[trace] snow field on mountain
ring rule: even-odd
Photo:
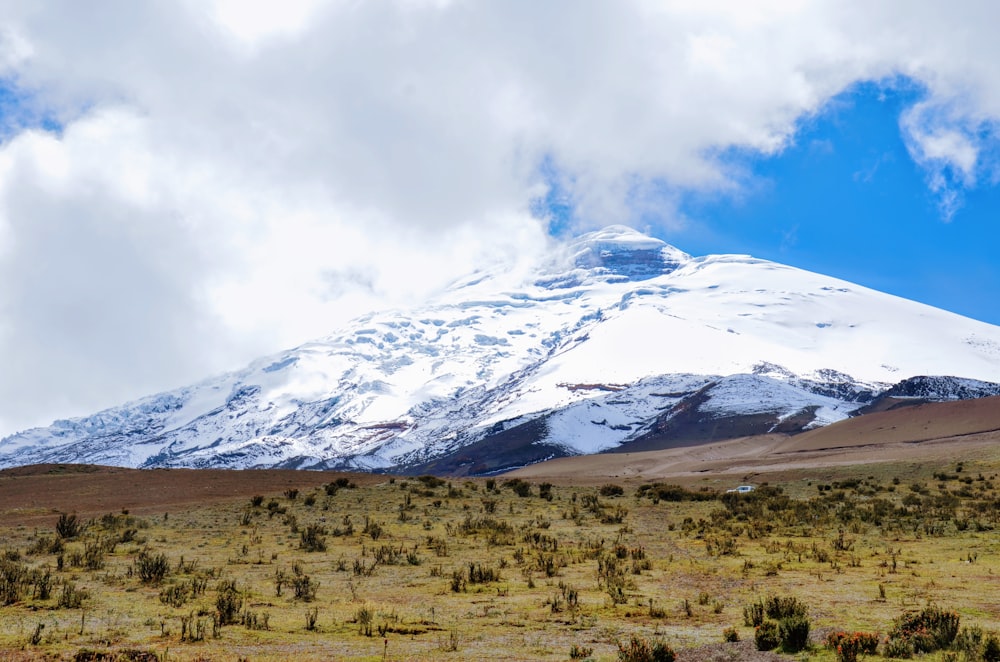
[[[950,375],[1000,382],[1000,328],[824,276],[745,256],[723,255],[694,258],[669,245],[626,228],[612,227],[580,238],[551,261],[519,279],[500,268],[471,275],[423,306],[367,315],[326,337],[254,362],[245,369],[84,417],[0,439],[0,466],[43,461],[81,461],[132,466],[353,466],[371,469],[439,457],[494,431],[544,416],[549,434],[542,440],[582,454],[607,449],[639,436],[684,396],[712,384],[701,410],[707,415],[773,414],[782,419],[808,408],[816,410],[815,426],[840,420],[860,405],[834,392],[839,384],[848,392],[879,391],[909,376]],[[823,395],[803,379],[822,383]]]

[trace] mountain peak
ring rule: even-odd
[[[689,259],[689,255],[659,239],[644,234],[630,227],[619,225],[612,225],[600,230],[581,235],[570,246],[575,266],[587,269],[599,269],[633,280],[643,280],[671,272]]]
[[[564,243],[548,263],[525,263],[531,270],[482,269],[424,306],[363,316],[326,338],[257,361],[243,370],[95,414],[0,439],[0,467],[29,463],[87,463],[135,466],[338,468],[488,474],[550,457],[615,449],[637,451],[759,432],[788,432],[838,421],[881,397],[894,382],[891,399],[946,399],[1000,393],[1000,328],[831,278],[770,262],[726,255],[692,258],[668,244],[626,227],[612,226]]]

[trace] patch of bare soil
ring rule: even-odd
[[[51,520],[53,514],[60,512],[76,513],[81,516],[92,516],[125,510],[137,515],[161,513],[180,506],[201,505],[251,496],[280,493],[287,489],[306,489],[323,485],[344,476],[360,486],[382,482],[387,479],[382,475],[284,470],[216,470],[164,469],[142,470],[82,465],[36,465],[0,470],[0,516],[6,524],[31,524]]]

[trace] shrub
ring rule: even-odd
[[[159,597],[161,602],[178,608],[184,605],[187,601],[189,597],[188,592],[188,586],[180,584],[173,584],[161,590]]]
[[[237,588],[235,581],[220,581],[217,587],[216,608],[216,613],[219,625],[223,625],[232,624],[238,622],[238,617],[243,605],[243,596]]]
[[[781,641],[779,636],[778,625],[775,621],[766,620],[755,628],[755,633],[754,640],[757,650],[763,651],[767,651],[775,649]]]
[[[359,634],[370,637],[372,636],[372,625],[374,618],[374,611],[366,605],[358,609],[355,613],[354,621],[359,625]]]
[[[333,481],[324,485],[324,491],[329,496],[333,496],[337,494],[340,489],[355,489],[357,485],[345,477],[341,477]]]
[[[723,630],[723,642],[736,642],[740,641],[739,634],[735,627],[728,627]]]
[[[914,654],[914,650],[910,640],[890,637],[886,639],[883,651],[883,655],[888,658],[907,659],[911,658]]]
[[[461,570],[455,570],[452,574],[450,586],[452,592],[463,592],[466,590],[467,582],[465,577],[465,573]]]
[[[366,522],[362,533],[369,535],[373,541],[377,541],[383,533],[382,525],[378,522],[370,519],[366,516]]]
[[[58,537],[64,539],[71,539],[77,537],[80,533],[82,528],[76,514],[71,514],[61,513],[55,527]]]
[[[893,626],[888,635],[890,640],[898,640],[907,642],[914,653],[923,653],[948,648],[958,635],[960,618],[956,612],[943,610],[935,606],[930,606],[918,612],[913,611],[905,613],[896,619]]]
[[[570,649],[569,655],[571,659],[585,659],[590,657],[593,653],[593,648],[581,646],[574,644]]]
[[[697,491],[687,489],[679,485],[657,483],[650,485],[641,485],[637,492],[637,497],[648,497],[656,503],[660,500],[670,502],[695,501],[705,501],[717,499],[719,495],[715,492],[704,488]]]
[[[31,579],[31,573],[27,565],[9,558],[0,558],[0,605],[11,605],[22,599],[22,595],[27,589]]]
[[[313,582],[309,575],[304,574],[301,568],[298,564],[293,564],[293,575],[291,579],[291,584],[294,591],[294,599],[307,602],[312,601],[315,597],[319,586],[319,582]]]
[[[36,570],[33,574],[34,580],[34,597],[40,600],[47,600],[51,597],[52,585],[52,578],[51,573],[46,566],[44,572]]]
[[[808,643],[808,637],[810,629],[810,623],[807,617],[801,616],[792,616],[780,620],[778,623],[778,629],[782,650],[787,653],[795,653],[804,649]]]
[[[169,571],[169,563],[165,554],[153,554],[147,549],[143,549],[138,555],[135,560],[135,571],[141,582],[145,584],[155,584],[162,581]]]
[[[26,551],[28,555],[50,554],[60,554],[64,549],[64,545],[61,537],[56,536],[51,538],[43,535],[38,537],[36,541]]]
[[[509,488],[519,497],[528,497],[532,495],[531,484],[519,478],[507,479],[503,484],[504,487]]]
[[[1000,638],[994,633],[989,633],[986,637],[984,641],[982,653],[982,659],[986,662],[1000,662]]]
[[[747,604],[743,609],[744,625],[751,627],[756,627],[761,625],[764,621],[765,614],[764,605],[760,602]]]
[[[318,616],[318,608],[306,609],[305,617],[306,625],[306,630],[311,631],[316,630],[316,624]]]
[[[879,639],[879,635],[875,633],[834,631],[828,634],[824,642],[825,646],[834,652],[838,662],[855,662],[860,654],[869,655],[876,655]]]
[[[90,570],[98,570],[104,568],[105,547],[100,540],[92,542],[85,542],[84,547],[84,552],[81,559],[82,565]]]
[[[604,485],[599,488],[599,493],[601,496],[608,497],[620,496],[624,494],[624,489],[618,485],[609,483]]]
[[[58,601],[58,607],[63,608],[73,609],[81,607],[83,601],[89,598],[89,593],[82,589],[78,589],[75,584],[71,581],[64,579],[62,583],[62,589]]]
[[[805,617],[807,613],[806,605],[794,597],[789,597],[769,596],[764,603],[764,610],[769,618],[777,620],[794,617]]]
[[[983,645],[984,633],[982,629],[977,626],[970,627],[963,627],[956,637],[952,645],[953,649],[962,653],[965,660],[976,660],[982,657],[981,653]]]
[[[599,516],[599,521],[604,524],[618,524],[622,523],[628,514],[628,510],[620,506],[616,506],[611,513],[601,512]]]
[[[300,530],[300,549],[307,552],[321,552],[327,549],[325,536],[327,532],[324,526],[316,525],[308,525],[305,530]]]
[[[447,482],[443,479],[432,475],[423,475],[417,477],[416,480],[422,483],[427,489],[433,489],[444,486]]]
[[[673,650],[665,643],[661,641],[650,641],[633,635],[628,643],[618,642],[618,662],[674,662],[676,656]]]
[[[473,562],[469,562],[468,567],[468,583],[471,584],[496,582],[500,580],[500,576],[499,571],[495,568]]]

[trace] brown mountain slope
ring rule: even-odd
[[[1000,397],[921,405],[857,417],[797,436],[763,435],[682,448],[646,452],[606,454],[560,458],[520,469],[510,474],[528,479],[565,482],[592,483],[605,479],[661,480],[666,478],[681,480],[713,475],[739,477],[759,473],[895,461],[904,462],[943,462],[975,455],[1000,454]]]
[[[782,450],[791,451],[815,450],[882,443],[917,442],[1000,430],[1000,396],[994,397],[943,403],[931,403],[874,413],[843,421],[789,438],[787,444]]]

